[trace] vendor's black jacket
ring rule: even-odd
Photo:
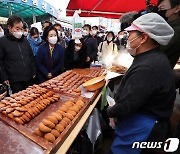
[[[133,63],[123,78],[120,85],[117,90],[115,96],[115,100],[116,104],[112,107],[108,109],[108,113],[109,117],[112,117],[120,119],[134,114],[134,113],[138,113],[142,114],[155,116],[158,120],[163,119],[168,119],[172,113],[173,105],[175,98],[175,87],[174,80],[171,67],[167,58],[165,54],[158,49],[154,49],[144,53],[137,55],[134,59]]]
[[[65,70],[68,70],[76,68],[86,68],[86,63],[87,53],[87,49],[85,45],[83,44],[81,49],[77,52],[77,59],[74,58],[74,47],[75,45],[74,40],[72,40],[69,42],[69,46],[66,48],[65,53],[65,57],[64,64]]]
[[[23,82],[31,80],[36,73],[35,62],[34,56],[33,55],[32,50],[28,41],[22,35],[22,38],[21,39],[17,39],[13,36],[8,33],[7,35],[0,38],[0,56],[1,76],[1,80],[4,81],[9,80],[11,84],[12,83]]]
[[[91,62],[96,60],[96,56],[98,51],[98,44],[97,39],[94,38],[90,35],[84,37],[84,42],[87,48],[87,56],[91,58],[90,59]]]

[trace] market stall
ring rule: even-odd
[[[0,132],[0,150],[4,152],[12,153],[19,150],[23,153],[28,153],[28,150],[36,151],[36,153],[53,153],[57,151],[62,154],[66,152],[79,132],[94,108],[100,97],[99,90],[91,92],[87,92],[89,97],[87,98],[81,96],[82,90],[79,89],[80,85],[86,81],[95,77],[102,76],[103,70],[99,68],[92,68],[90,69],[83,69],[81,70],[77,69],[66,72],[57,77],[43,83],[39,85],[34,85],[29,87],[25,90],[7,97],[0,102],[0,130],[6,130],[5,133]]]

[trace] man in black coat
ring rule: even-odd
[[[87,48],[87,56],[86,63],[87,67],[90,67],[90,63],[96,60],[96,58],[98,50],[98,43],[96,39],[92,37],[91,33],[90,35],[91,30],[91,26],[89,24],[85,24],[83,27],[84,42]]]
[[[7,22],[8,30],[9,31],[5,36],[0,38],[0,65],[2,69],[1,71],[2,75],[1,77],[3,82],[10,86],[12,90],[13,94],[24,89],[33,84],[32,81],[33,77],[35,77],[36,71],[35,66],[35,62],[31,48],[28,41],[23,37],[23,21],[20,17],[16,16],[10,16]]]

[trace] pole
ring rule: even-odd
[[[36,17],[34,13],[34,7],[32,7],[32,13],[33,19],[33,23],[36,23]]]
[[[11,5],[10,2],[6,2],[8,3],[8,8],[9,16],[13,16],[12,15]]]

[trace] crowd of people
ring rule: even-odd
[[[116,36],[113,31],[108,31],[105,35],[99,32],[97,26],[92,26],[86,23],[82,28],[82,38],[69,40],[64,34],[61,25],[57,23],[53,24],[48,21],[44,22],[42,33],[36,27],[32,27],[28,30],[26,25],[21,17],[15,16],[8,17],[7,25],[8,29],[5,35],[2,25],[0,25],[0,82],[10,86],[13,93],[23,90],[34,83],[41,83],[59,75],[64,71],[76,68],[89,68],[94,61],[108,61],[110,55],[114,57],[122,50],[126,50],[130,55],[134,57],[133,63],[124,76],[120,84],[115,92],[115,105],[107,107],[107,113],[111,120],[111,126],[115,128],[115,138],[111,150],[112,153],[131,153],[136,154],[140,153],[141,149],[132,149],[133,142],[137,141],[141,142],[146,141],[164,141],[167,137],[170,116],[171,116],[176,95],[174,77],[172,71],[178,61],[180,54],[180,46],[179,42],[180,36],[180,0],[160,0],[156,11],[152,12],[148,10],[141,11],[127,16],[121,17],[121,30]],[[126,18],[123,23],[123,18]]]

